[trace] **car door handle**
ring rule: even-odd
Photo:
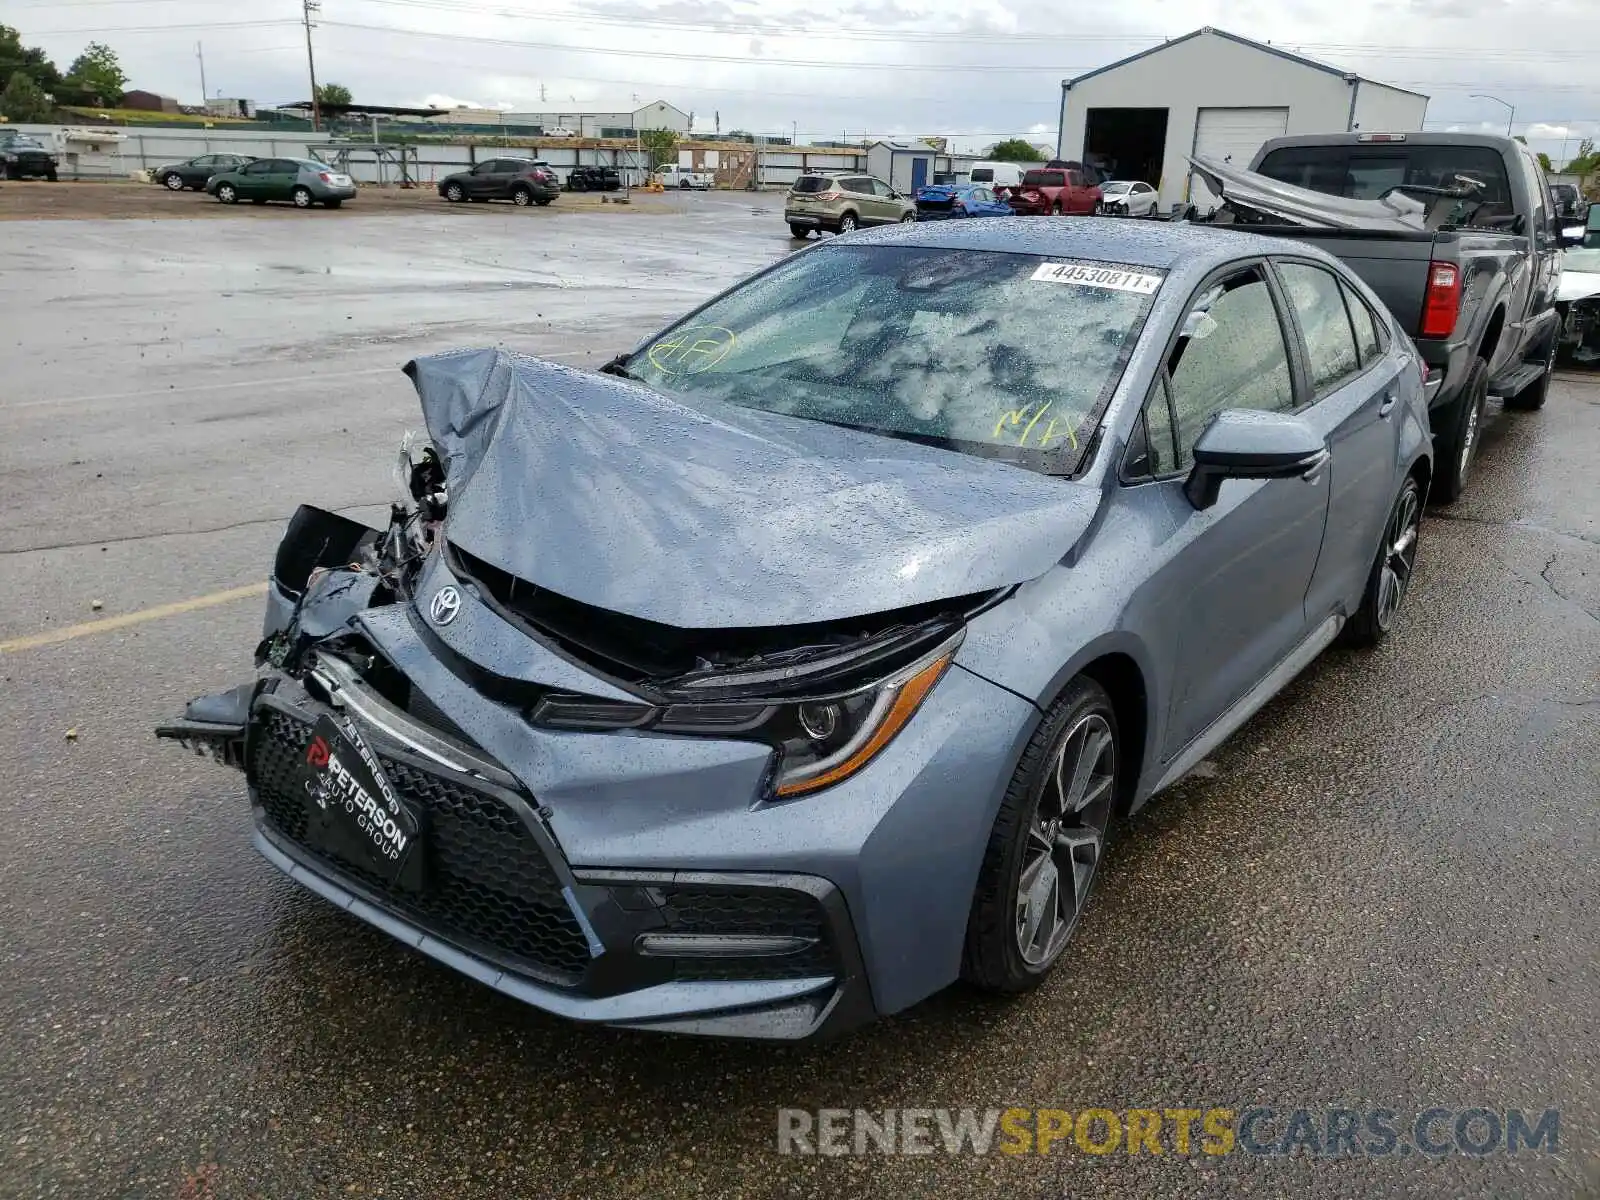
[[[1378,415],[1386,418],[1398,402],[1398,392],[1394,388],[1385,392],[1378,409]]]

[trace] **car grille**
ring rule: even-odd
[[[358,865],[323,855],[306,844],[307,815],[297,769],[313,723],[265,705],[256,710],[251,766],[260,802],[274,830],[340,874],[355,881],[428,932],[508,968],[566,986],[575,984],[591,959],[585,937],[563,896],[560,881],[536,841],[517,814],[497,797],[379,753],[380,762],[394,788],[424,814],[428,887],[419,894],[393,885]]]
[[[818,900],[804,892],[769,888],[705,887],[675,887],[666,889],[662,911],[671,932],[790,936],[815,939],[809,948],[789,955],[756,957],[743,959],[678,958],[675,970],[677,979],[692,981],[801,978],[837,974],[837,966],[823,910]]]

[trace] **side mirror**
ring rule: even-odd
[[[1183,490],[1195,509],[1203,511],[1216,503],[1224,479],[1278,479],[1312,475],[1328,461],[1329,453],[1323,438],[1305,420],[1288,414],[1247,410],[1228,410],[1215,415],[1201,433],[1194,446],[1194,465]]]

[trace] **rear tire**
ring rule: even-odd
[[[511,193],[512,202],[519,207],[529,207],[533,199],[531,190],[525,186],[518,185]]]
[[[338,209],[342,206],[343,200],[336,198],[334,199],[330,199],[324,202],[326,208],[331,209]]]
[[[543,198],[536,198],[535,201],[536,205],[540,207],[548,207],[552,201],[553,197],[545,197]]]
[[[1050,209],[1050,215],[1057,216],[1062,215],[1063,210],[1060,201],[1058,200],[1053,202]]]
[[[810,230],[804,226],[793,224],[789,225],[792,237],[798,240],[804,240],[809,236]]]
[[[314,198],[309,189],[303,186],[296,186],[291,193],[291,200],[295,207],[302,209],[310,209],[314,203]]]
[[[48,182],[58,182],[58,173],[56,169],[51,169],[46,173],[45,177]]]
[[[1482,358],[1475,358],[1459,395],[1440,417],[1442,426],[1436,435],[1436,472],[1432,488],[1432,498],[1443,505],[1453,503],[1463,493],[1472,462],[1476,454],[1483,415],[1488,393],[1488,366]]]
[[[855,231],[858,227],[858,221],[856,215],[852,212],[846,212],[841,217],[839,222],[838,231],[841,234],[847,234]]]
[[[1541,409],[1546,401],[1555,364],[1561,329],[1559,323],[1550,336],[1548,348],[1545,353],[1545,367],[1542,375],[1513,396],[1506,397],[1503,402],[1506,408],[1524,411],[1535,411]]]
[[[1421,490],[1416,477],[1408,475],[1391,509],[1382,540],[1371,568],[1360,606],[1341,632],[1344,644],[1360,647],[1374,646],[1389,634],[1407,595],[1414,571],[1420,528],[1422,501]]]
[[[690,190],[691,185],[688,180],[681,180],[679,186],[681,190]]]
[[[1080,676],[1071,681],[1046,714],[1023,753],[1001,803],[983,858],[968,923],[961,972],[965,980],[990,992],[1017,993],[1038,985],[1060,958],[1086,905],[1104,850],[1119,791],[1121,765],[1115,711],[1105,690],[1091,678]]]

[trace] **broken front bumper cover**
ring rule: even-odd
[[[405,944],[502,992],[566,1019],[644,1029],[732,1037],[788,1040],[836,1034],[872,1018],[874,1010],[844,898],[830,882],[813,876],[746,872],[573,870],[541,817],[539,805],[492,763],[452,752],[448,743],[347,676],[335,681],[337,708],[287,676],[270,675],[260,683],[214,699],[247,704],[248,717],[231,737],[181,721],[161,735],[233,746],[248,779],[258,852],[291,879]],[[319,844],[309,832],[299,766],[303,740],[323,717],[354,720],[399,794],[422,812],[425,884],[417,891]]]

